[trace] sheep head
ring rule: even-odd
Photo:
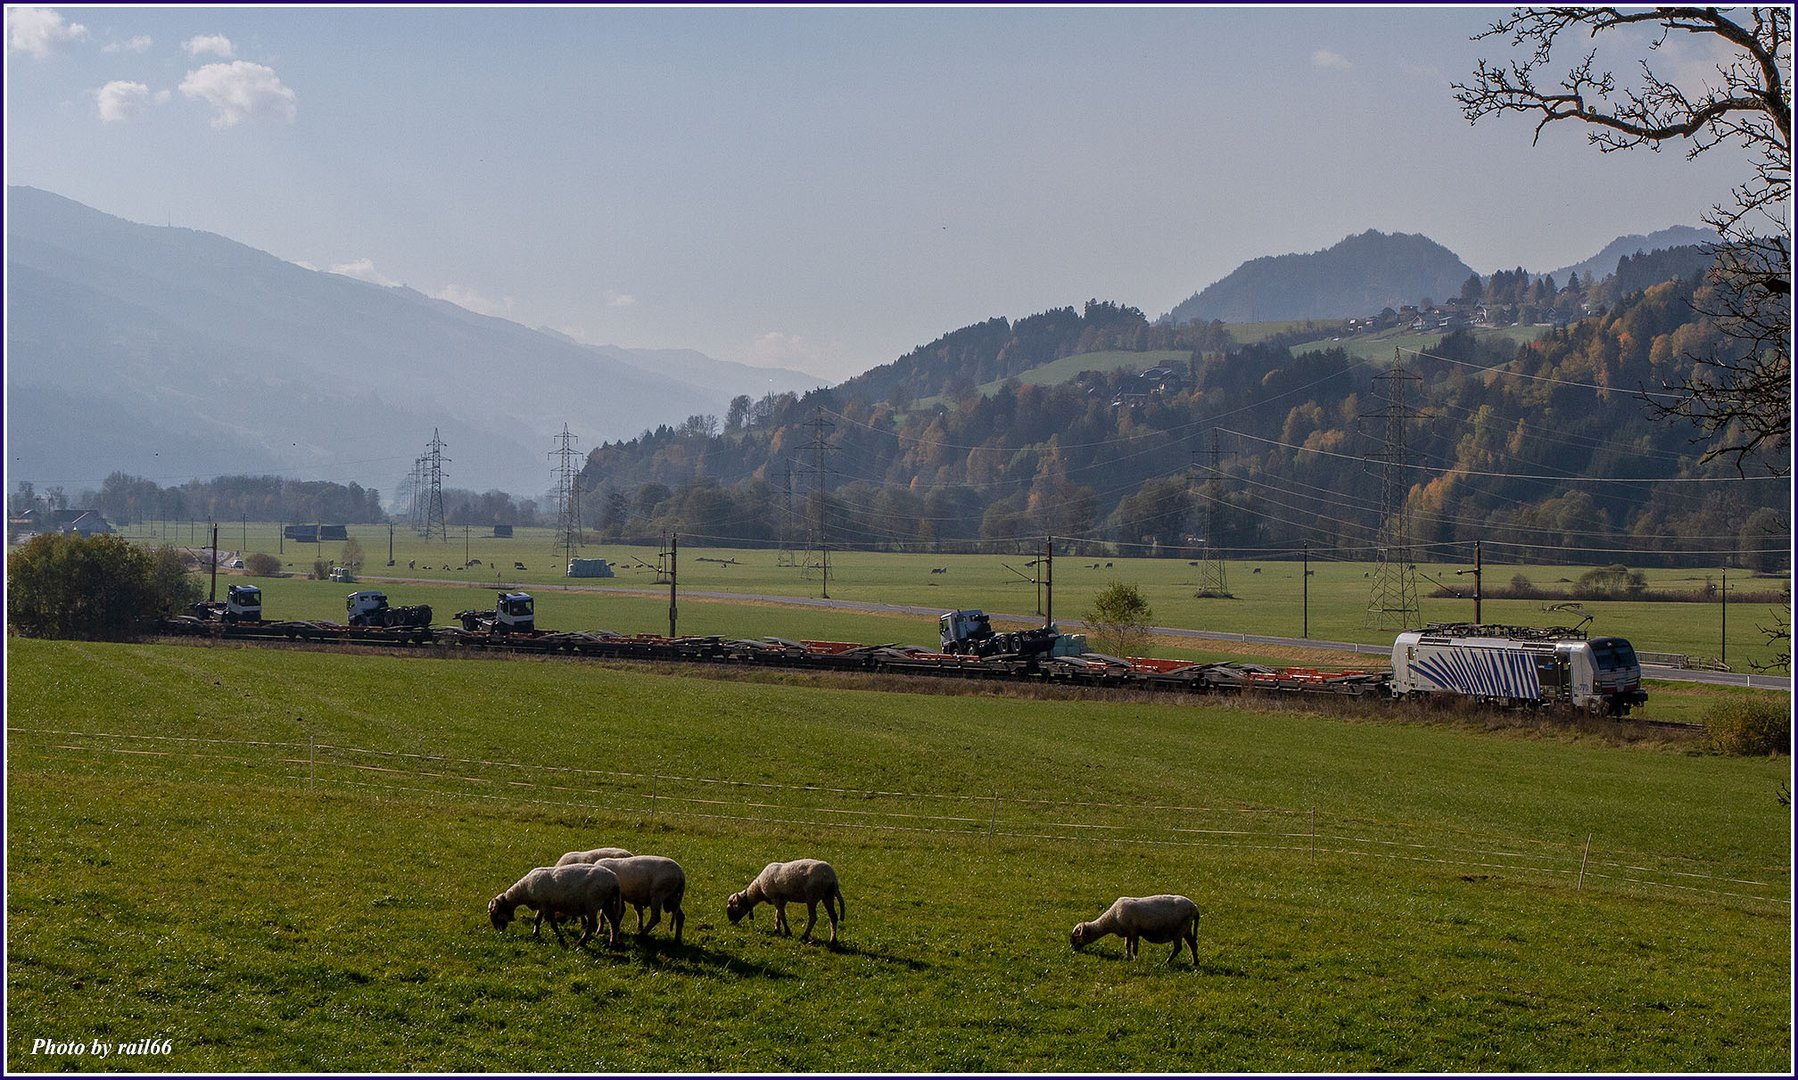
[[[747,912],[753,922],[753,906],[746,899],[744,893],[738,892],[730,895],[727,901],[727,916],[733,925],[737,924]]]
[[[1070,942],[1072,949],[1079,952],[1085,945],[1098,936],[1093,933],[1089,923],[1082,922],[1074,926],[1070,934]]]
[[[514,917],[515,906],[505,903],[503,894],[494,898],[489,902],[488,911],[491,923],[497,930],[504,930]]]

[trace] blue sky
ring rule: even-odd
[[[1519,265],[1542,272],[1582,260],[1619,235],[1693,223],[1746,172],[1728,149],[1689,162],[1678,152],[1599,155],[1576,130],[1548,130],[1536,146],[1523,117],[1464,122],[1448,88],[1484,58],[1509,57],[1502,42],[1469,40],[1509,7],[537,8],[7,7],[6,183],[38,186],[130,220],[209,230],[301,264],[396,284],[596,344],[696,348],[718,358],[846,378],[970,322],[1107,298],[1159,315],[1252,257],[1322,249],[1365,229],[1430,235],[1483,273]],[[1660,63],[1702,68],[1707,59],[1672,41]]]

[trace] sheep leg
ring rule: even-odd
[[[829,943],[834,946],[838,940],[838,924],[839,920],[838,901],[831,897],[826,897],[823,902],[825,909],[830,921],[831,934]]]
[[[776,924],[777,935],[790,936],[791,932],[790,925],[787,920],[785,909],[785,901],[776,901],[775,906],[777,915]]]
[[[644,905],[640,904],[634,905],[637,924],[637,931],[639,935],[645,933],[644,920]]]
[[[560,929],[560,920],[554,911],[548,913],[549,922],[557,938],[559,944],[566,948],[567,942],[565,937]],[[542,918],[541,912],[538,918]]]
[[[681,944],[682,938],[682,929],[684,925],[684,913],[678,905],[671,909],[671,922],[674,933],[674,940],[677,945]]]
[[[583,912],[580,917],[582,933],[575,943],[577,947],[584,947],[596,932],[598,920],[596,913],[588,912]]]
[[[649,906],[650,918],[646,926],[642,917],[643,907],[638,907],[638,935],[645,936],[661,921],[661,905],[658,900]]]
[[[1126,957],[1131,960],[1135,959],[1138,949],[1138,935],[1134,933],[1126,934]]]
[[[808,923],[800,939],[802,941],[808,940],[816,921],[817,911],[817,901],[807,901],[808,917]],[[833,941],[834,939],[834,917],[833,920]]]

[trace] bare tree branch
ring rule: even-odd
[[[1678,396],[1670,403],[1650,400],[1656,416],[1692,422],[1713,441],[1703,460],[1729,458],[1744,473],[1752,462],[1777,474],[1790,474],[1791,394],[1791,8],[1782,6],[1741,9],[1572,7],[1517,8],[1474,39],[1502,39],[1527,55],[1506,65],[1480,60],[1471,82],[1452,84],[1468,122],[1511,112],[1535,117],[1534,140],[1550,125],[1568,120],[1588,128],[1588,141],[1604,153],[1683,142],[1688,159],[1726,145],[1744,149],[1751,174],[1704,218],[1718,233],[1708,285],[1693,305],[1718,325],[1725,339],[1716,354],[1692,357],[1693,377],[1663,387]],[[1652,54],[1678,35],[1721,43],[1727,51],[1715,68],[1717,78],[1697,80],[1688,88],[1662,76],[1645,56],[1630,84],[1598,66],[1599,46],[1589,45],[1548,88],[1538,87],[1538,76],[1554,69],[1557,46],[1582,39],[1627,45],[1635,28],[1648,32],[1640,46]]]

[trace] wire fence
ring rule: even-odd
[[[1792,906],[1790,865],[1728,871],[1694,857],[1613,850],[1592,833],[1550,839],[1511,837],[1470,829],[1292,808],[1055,799],[1012,793],[945,793],[782,783],[664,772],[530,763],[309,742],[248,740],[8,727],[9,765],[30,760],[201,774],[211,781],[272,784],[377,797],[459,800],[673,824],[684,821],[759,829],[776,825],[929,835],[980,842],[1019,840],[1182,848],[1222,855],[1373,859],[1428,864],[1466,873],[1517,873],[1549,877],[1573,888],[1626,887]]]

